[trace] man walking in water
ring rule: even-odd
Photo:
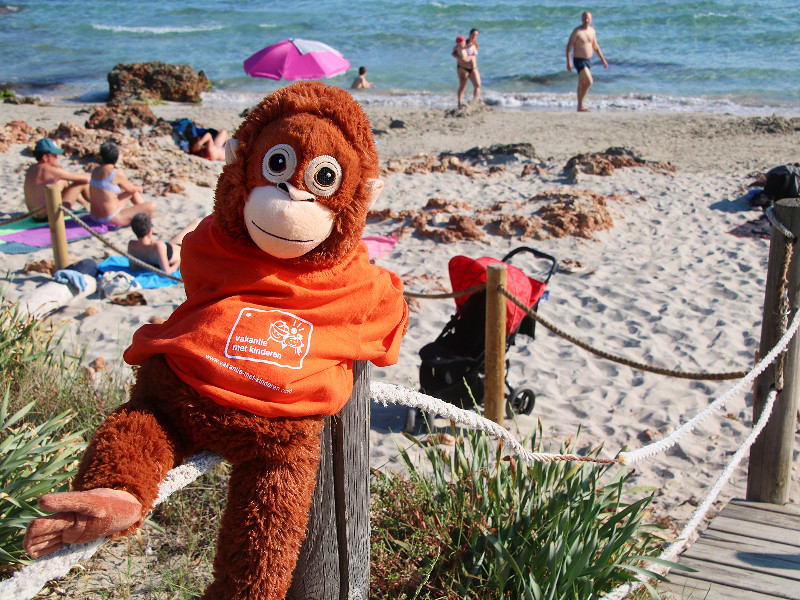
[[[577,112],[589,112],[584,106],[584,100],[593,82],[590,67],[590,61],[595,50],[602,61],[604,68],[608,68],[608,64],[602,53],[596,38],[596,30],[591,26],[592,20],[592,14],[587,11],[582,14],[582,25],[574,29],[567,43],[566,50],[567,70],[572,71],[573,64],[578,75],[577,100]],[[572,61],[570,56],[572,52]]]

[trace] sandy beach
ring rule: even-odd
[[[374,208],[386,218],[368,222],[365,236],[397,236],[396,246],[376,262],[400,275],[410,292],[450,292],[447,263],[455,255],[498,257],[523,244],[555,256],[564,265],[548,284],[549,298],[539,306],[543,317],[591,345],[630,359],[680,371],[725,372],[749,370],[759,343],[769,239],[729,233],[762,215],[749,207],[745,195],[760,172],[798,160],[800,119],[698,113],[616,112],[513,112],[484,107],[459,116],[451,111],[368,107],[384,171],[385,189]],[[604,443],[601,455],[610,459],[623,447],[636,448],[675,429],[727,390],[732,382],[694,382],[641,372],[594,356],[539,326],[534,341],[522,336],[510,350],[510,384],[530,386],[537,394],[534,412],[506,425],[523,437],[540,421],[554,448],[581,429],[578,445],[583,451]],[[658,487],[654,511],[680,528],[751,428],[752,398],[747,392],[664,455],[636,467],[635,484]],[[119,306],[95,295],[76,299],[50,314],[68,328],[67,341],[77,347],[89,344],[87,358],[117,363],[136,329],[154,317],[166,318],[185,297],[182,285],[142,291],[146,306]],[[182,154],[167,134],[152,140],[165,172],[184,173],[180,192],[156,196],[145,182],[145,197],[159,203],[154,225],[163,240],[212,209],[214,180],[222,165]],[[586,238],[540,231],[539,238],[525,237],[523,229],[497,229],[498,214],[530,218],[553,198],[578,192],[602,197],[609,228],[594,231]],[[455,308],[452,300],[411,300],[411,322],[397,366],[372,370],[372,379],[417,389],[420,347],[434,340]],[[25,167],[33,162],[30,143],[13,143],[0,156],[0,220],[24,212],[22,185]],[[405,422],[405,409],[373,405],[370,461],[375,468],[393,469]],[[16,119],[50,131],[66,121],[82,126],[94,106],[64,102],[49,106],[0,104],[0,127]],[[647,162],[672,164],[674,172],[651,164],[615,169],[611,175],[581,174],[576,180],[563,171],[569,159],[580,153],[603,152],[610,147],[625,147]],[[204,126],[236,130],[242,109],[168,103],[151,109],[166,121],[188,116]],[[1,254],[12,301],[50,280],[45,274],[21,272],[27,262],[52,257],[51,248],[24,254]],[[92,237],[68,244],[75,258],[101,260],[109,253]],[[442,235],[452,215],[473,219],[471,235],[454,241]],[[721,500],[745,496],[746,462],[723,492]],[[493,153],[484,150],[496,144],[531,144],[535,155]],[[444,152],[459,155],[456,167],[429,170]],[[111,242],[124,247],[133,234],[127,228],[106,235]],[[410,213],[427,215],[428,236],[410,225]],[[800,473],[795,459],[792,500],[800,499]],[[138,184],[145,180],[139,170],[122,163],[129,178]],[[461,154],[475,147],[485,149],[473,160]],[[74,170],[83,166],[65,156],[61,165]],[[538,266],[521,264],[527,274],[536,278]],[[443,209],[424,209],[433,198]]]

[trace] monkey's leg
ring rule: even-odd
[[[320,457],[320,435],[324,421],[320,416],[306,419],[275,420],[275,437],[266,438],[259,434],[260,454],[233,466],[229,486],[228,502],[221,524],[214,567],[215,580],[202,596],[202,600],[282,600],[288,591],[301,545],[304,540]]]

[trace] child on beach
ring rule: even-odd
[[[156,210],[156,204],[151,201],[144,202],[142,195],[143,188],[130,182],[123,172],[115,167],[119,157],[119,149],[116,143],[110,140],[103,143],[100,147],[100,153],[101,165],[92,171],[89,183],[90,193],[91,215],[94,220],[101,223],[115,225],[120,227],[129,225],[135,215],[143,213],[150,215],[154,214]],[[132,206],[124,207],[127,200],[131,200]]]
[[[65,207],[70,208],[77,202],[89,209],[89,173],[72,173],[58,165],[59,156],[65,152],[48,138],[42,138],[35,144],[34,155],[37,162],[29,167],[25,175],[24,190],[24,201],[29,212],[38,211],[33,217],[36,221],[46,222],[48,218],[47,213],[42,209],[46,207],[46,185],[54,184],[58,185],[62,194],[62,202]]]
[[[197,227],[201,220],[197,218],[167,242],[155,240],[152,233],[152,222],[150,216],[145,213],[134,215],[131,221],[131,229],[138,239],[128,242],[128,253],[135,257],[147,263],[160,268],[168,274],[172,274],[178,270],[181,262],[180,251],[183,238]]]

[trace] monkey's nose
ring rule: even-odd
[[[289,196],[292,201],[308,201],[312,202],[316,201],[315,196],[309,192],[305,192],[295,187],[287,182],[280,182],[276,186]]]

